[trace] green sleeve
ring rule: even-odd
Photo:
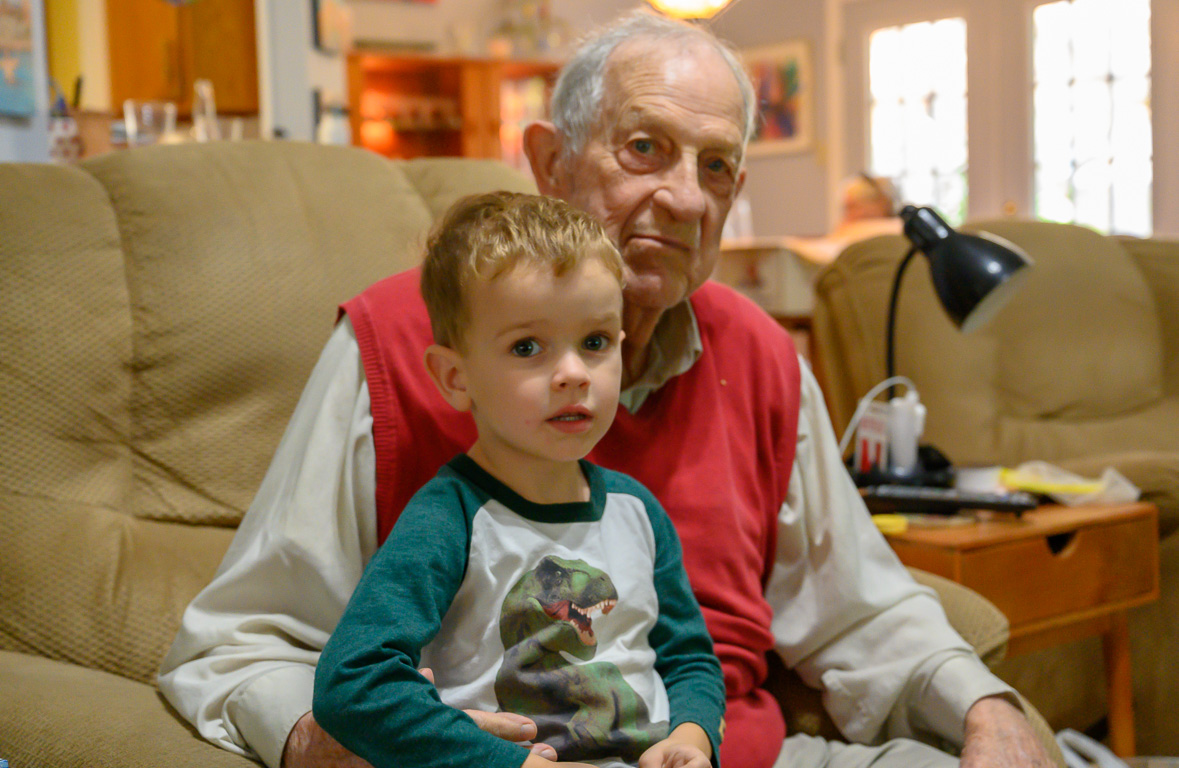
[[[316,669],[312,712],[318,724],[348,749],[378,768],[412,765],[416,768],[449,768],[463,764],[510,768],[519,768],[528,755],[526,749],[482,732],[466,714],[442,703],[434,686],[417,672],[421,650],[433,638],[464,577],[470,536],[469,515],[464,509],[463,498],[472,515],[477,506],[456,482],[434,479],[416,495],[366,569],[338,625],[324,649]]]
[[[712,764],[719,767],[720,729],[725,709],[725,688],[721,665],[714,652],[710,635],[684,569],[679,539],[669,518],[650,492],[643,488],[640,497],[646,504],[655,538],[656,554],[654,581],[659,603],[659,616],[649,635],[649,641],[656,654],[656,667],[667,691],[671,715],[670,729],[688,721],[699,725],[707,734],[712,746]]]

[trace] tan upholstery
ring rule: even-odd
[[[498,188],[533,190],[532,182],[497,162],[449,159],[390,162],[362,150],[279,142],[228,142],[203,145],[153,147],[98,156],[79,167],[0,164],[0,543],[0,754],[14,765],[246,765],[246,761],[202,742],[168,710],[154,688],[155,672],[193,595],[211,578],[268,465],[307,377],[336,320],[336,305],[376,280],[414,264],[425,229],[460,195]],[[1005,632],[994,611],[980,619],[978,635],[989,644]],[[970,597],[950,586],[943,597],[950,610]]]
[[[959,334],[935,302],[926,259],[915,260],[904,278],[897,320],[896,371],[913,379],[928,410],[925,438],[960,465],[1006,465],[1040,458],[1090,477],[1113,465],[1143,490],[1144,499],[1158,503],[1163,547],[1162,600],[1132,614],[1138,748],[1145,754],[1179,754],[1179,729],[1174,726],[1179,699],[1179,563],[1173,562],[1179,517],[1179,283],[1179,242],[1109,238],[1079,227],[1026,221],[989,221],[965,227],[990,232],[1020,245],[1034,260],[1034,271],[1020,291],[993,321],[970,335]],[[817,280],[814,326],[817,365],[837,430],[842,431],[861,395],[884,378],[885,321],[891,280],[908,244],[901,237],[885,237],[851,245]],[[1087,727],[1102,716],[1104,707],[1099,646],[1094,640],[1005,662],[1001,669],[1057,727]]]

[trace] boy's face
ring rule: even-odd
[[[478,281],[470,287],[469,304],[471,322],[465,333],[465,351],[459,364],[479,432],[478,445],[493,462],[568,461],[583,458],[607,431],[616,413],[621,378],[621,325],[622,295],[618,281],[598,259],[590,258],[558,277],[548,268],[518,267],[490,281]]]

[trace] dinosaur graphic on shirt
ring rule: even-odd
[[[613,664],[607,662],[571,663],[562,653],[586,662],[595,655],[597,642],[591,622],[596,615],[610,613],[619,599],[610,576],[580,560],[568,560],[546,555],[533,570],[521,577],[508,593],[501,607],[500,633],[506,652],[494,686],[500,709],[529,716],[538,724],[537,741],[553,746],[562,761],[588,760],[614,756],[633,762],[651,745],[667,736],[667,722],[651,724],[646,705]]]

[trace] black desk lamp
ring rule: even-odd
[[[999,310],[1014,293],[1028,272],[1031,261],[1018,247],[1007,241],[987,233],[973,235],[957,233],[931,208],[908,205],[900,212],[904,234],[912,244],[895,275],[891,291],[887,328],[886,370],[888,379],[894,377],[894,338],[897,303],[901,280],[906,267],[919,250],[929,259],[934,289],[945,311],[962,332],[967,333],[982,325]]]

